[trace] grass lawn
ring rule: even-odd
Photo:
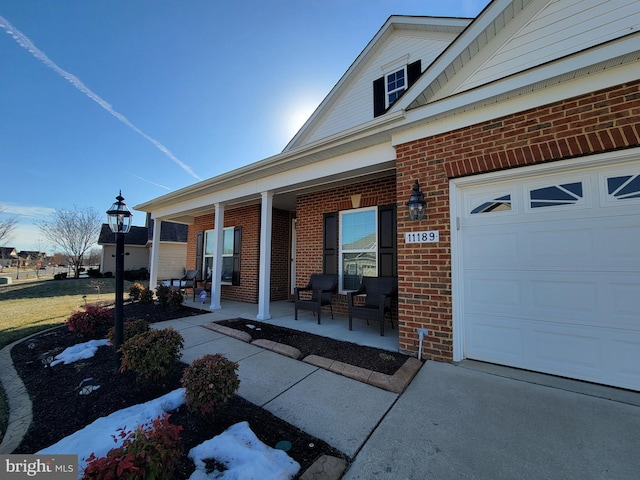
[[[0,286],[0,348],[20,339],[44,329],[61,324],[75,311],[87,304],[99,302],[113,302],[115,298],[115,278],[109,278],[93,279],[89,278],[57,280],[50,279],[42,280],[22,281],[13,284]],[[124,290],[126,299],[129,287],[133,283],[125,281]]]
[[[51,278],[27,280],[0,286],[0,348],[42,330],[64,323],[71,314],[85,305],[98,302],[115,302],[115,278],[94,279],[90,278],[57,280]],[[0,441],[5,433],[8,417],[8,410],[4,401],[5,394],[0,385]],[[124,290],[126,300],[131,282],[125,281]]]

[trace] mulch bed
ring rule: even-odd
[[[393,375],[408,359],[407,355],[375,348],[362,346],[352,343],[337,340],[304,332],[255,321],[240,319],[220,321],[215,323],[249,333],[253,340],[266,339],[294,347],[300,351],[303,358],[311,354],[328,358],[389,375]]]
[[[47,351],[61,352],[64,348],[88,340],[79,338],[68,331],[66,327],[59,327],[16,345],[11,352],[14,364],[28,391],[33,403],[33,422],[25,437],[14,453],[34,453],[56,442],[95,420],[123,408],[150,400],[180,387],[179,380],[185,365],[181,362],[163,385],[148,385],[137,381],[131,372],[115,373],[115,356],[111,347],[100,347],[94,357],[67,365],[55,365],[50,375],[37,360],[37,354]],[[292,447],[287,453],[300,464],[302,474],[320,455],[330,455],[345,458],[343,454],[321,440],[306,433],[236,395],[229,403],[223,412],[211,422],[204,423],[190,414],[186,406],[171,414],[170,422],[184,426],[181,436],[185,456],[174,478],[178,480],[188,478],[193,470],[193,463],[186,456],[190,448],[221,433],[230,426],[241,421],[248,421],[251,428],[262,442],[272,447],[282,440],[291,441]],[[143,318],[153,322],[207,312],[186,308],[176,312],[151,305],[125,304],[124,313],[126,320]],[[101,387],[86,398],[79,397],[77,388],[82,380],[90,376]],[[35,348],[29,349],[29,343],[35,343]]]

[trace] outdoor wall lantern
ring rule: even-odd
[[[424,199],[424,194],[420,190],[419,181],[416,179],[412,188],[413,191],[407,204],[409,215],[410,220],[414,221],[418,221],[422,220],[425,216],[426,201]]]
[[[122,196],[120,191],[115,202],[107,212],[109,227],[116,237],[116,251],[115,255],[116,279],[116,289],[114,325],[114,349],[116,353],[116,371],[118,371],[120,364],[120,355],[118,352],[123,342],[123,301],[124,279],[124,235],[130,231],[132,214],[127,207]]]

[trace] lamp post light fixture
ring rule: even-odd
[[[409,215],[410,220],[414,221],[418,221],[422,220],[425,216],[426,201],[424,199],[424,194],[420,190],[419,181],[416,179],[412,188],[413,192],[407,204]]]
[[[131,225],[131,220],[132,214],[127,207],[122,196],[120,191],[114,203],[107,212],[109,227],[116,237],[116,248],[115,259],[116,275],[114,333],[114,348],[116,352],[116,371],[120,366],[120,356],[118,352],[123,342],[123,301],[124,279],[124,240],[125,234],[129,232]]]

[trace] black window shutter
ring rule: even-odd
[[[337,212],[327,213],[323,215],[323,273],[328,274],[337,274],[338,256],[338,246],[337,223]]]
[[[373,95],[374,113],[374,117],[380,116],[384,113],[386,109],[385,104],[385,97],[386,93],[384,77],[381,77],[373,82]]]
[[[397,276],[397,258],[396,212],[396,205],[378,206],[378,256],[379,254],[378,276]]]
[[[417,61],[410,64],[407,67],[408,85],[409,87],[415,83],[422,73],[421,68],[421,60],[417,60]]]
[[[198,275],[198,279],[201,281],[203,272],[202,273],[203,265],[203,241],[204,233],[204,231],[197,232],[196,247],[196,263],[195,268],[199,270]]]
[[[240,286],[241,247],[242,227],[234,227],[234,243],[233,260],[232,281],[232,285],[236,286]]]

